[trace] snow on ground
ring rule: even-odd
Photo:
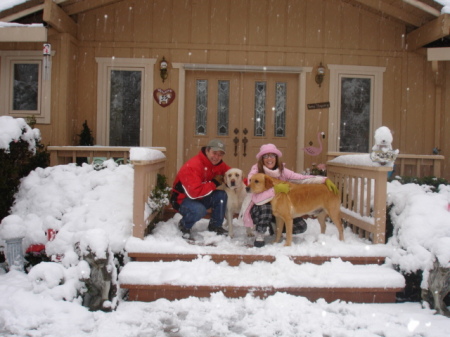
[[[288,270],[293,266],[285,256],[293,254],[348,256],[387,256],[388,262],[381,268],[391,268],[395,263],[405,270],[428,269],[435,255],[444,266],[449,264],[450,211],[450,188],[442,186],[439,193],[430,193],[429,188],[411,184],[388,183],[388,201],[394,203],[392,210],[395,237],[386,245],[374,245],[345,229],[345,242],[338,241],[336,228],[330,223],[324,236],[320,232],[317,220],[307,219],[308,229],[304,234],[296,236],[292,247],[269,243],[261,249],[246,247],[250,242],[243,228],[237,227],[236,237],[232,239],[206,232],[207,220],[199,221],[194,228],[194,235],[197,241],[209,246],[195,246],[183,240],[177,226],[179,215],[168,221],[159,223],[154,233],[143,240],[131,238],[133,169],[131,165],[118,166],[112,161],[107,161],[104,169],[97,171],[91,166],[64,165],[36,170],[23,180],[10,216],[6,217],[0,225],[0,246],[5,244],[3,240],[24,234],[25,247],[34,243],[44,243],[49,253],[62,256],[62,261],[41,263],[31,269],[28,274],[13,269],[7,272],[0,268],[0,336],[140,336],[181,336],[185,337],[220,336],[343,336],[442,337],[450,335],[450,320],[417,303],[379,304],[359,304],[340,302],[326,303],[322,300],[311,302],[304,298],[280,293],[263,300],[249,296],[239,299],[228,299],[220,292],[207,299],[190,298],[171,302],[162,299],[151,303],[127,302],[120,298],[114,312],[90,312],[81,305],[82,277],[89,274],[89,268],[74,249],[79,242],[81,251],[90,249],[101,255],[107,249],[115,253],[135,250],[186,253],[206,253],[212,251],[228,254],[273,254],[277,256],[276,264],[258,277],[268,283],[278,268]],[[160,275],[151,275],[157,281],[176,276],[178,283],[198,266],[208,266],[207,257],[190,263],[183,263],[183,269],[169,268]],[[332,269],[341,271],[343,276],[348,264],[334,258],[328,265]],[[53,241],[48,241],[44,232],[53,228],[59,232]],[[306,279],[316,272],[308,264],[303,272]],[[247,274],[246,266],[241,265],[242,273],[235,277],[255,277]],[[2,129],[4,117],[0,117],[0,135],[5,134]],[[17,118],[17,127],[24,127],[22,121]],[[225,272],[231,267],[220,265]]]

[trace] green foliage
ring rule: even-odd
[[[147,202],[147,206],[149,210],[149,214],[157,213],[154,219],[149,225],[147,229],[147,233],[151,232],[155,224],[161,220],[164,208],[166,206],[169,204],[169,199],[171,188],[167,183],[167,179],[165,175],[157,174],[157,184],[151,192]]]
[[[389,180],[392,181],[398,181],[402,184],[406,184],[411,183],[421,185],[426,185],[431,186],[433,191],[436,192],[439,190],[439,185],[449,185],[449,183],[446,179],[442,178],[437,178],[433,176],[421,177],[423,178],[404,176],[396,176]]]
[[[1,148],[0,150],[0,221],[9,214],[9,211],[14,201],[14,196],[17,191],[20,184],[20,179],[27,176],[30,172],[38,167],[46,168],[49,164],[49,154],[44,146],[37,141],[36,144],[36,153],[34,153],[28,149],[29,143],[21,139],[18,141],[12,141],[9,145],[9,152]]]
[[[162,209],[169,204],[169,200],[170,188],[167,183],[167,178],[163,175],[157,173],[157,183],[156,185],[150,194],[149,198],[147,203],[150,209],[150,214],[156,213],[161,213]]]
[[[42,262],[49,262],[52,260],[46,255],[45,250],[44,250],[40,252],[36,252],[26,253],[24,257],[25,261],[25,269],[27,272],[34,266]]]
[[[422,281],[423,273],[420,269],[419,271],[412,273],[405,273],[400,271],[403,275],[405,279],[405,286],[404,290],[396,294],[396,298],[397,302],[421,302],[421,294],[422,290],[420,285]]]
[[[79,144],[81,146],[93,146],[94,144],[94,138],[91,131],[89,127],[88,128],[87,120],[85,120],[85,121],[82,125],[83,128],[80,134],[76,136],[80,137]],[[88,161],[86,157],[77,157],[76,161],[77,165],[82,166],[83,163],[88,163]]]
[[[80,137],[79,145],[82,146],[90,146],[94,145],[94,138],[90,129],[87,124],[87,120],[84,120],[86,121],[82,124],[83,128],[82,132],[78,135],[76,136]]]

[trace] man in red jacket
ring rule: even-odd
[[[179,228],[185,238],[190,237],[190,231],[196,222],[205,216],[208,209],[212,209],[211,217],[208,227],[209,231],[215,232],[219,235],[227,235],[227,231],[222,226],[224,219],[227,201],[227,195],[225,191],[215,189],[223,182],[223,177],[226,171],[230,169],[228,165],[224,163],[222,159],[225,153],[225,144],[220,140],[212,139],[206,147],[202,147],[198,154],[187,161],[181,168],[175,178],[172,189],[171,201],[172,207],[181,214],[182,218],[179,223]]]

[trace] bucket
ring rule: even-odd
[[[19,238],[5,239],[6,245],[6,259],[10,270],[16,270],[23,271],[24,267],[24,254],[22,244],[23,238],[21,237]]]

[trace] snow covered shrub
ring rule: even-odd
[[[9,116],[0,116],[0,212],[0,221],[7,216],[14,200],[14,195],[17,191],[20,183],[20,179],[26,176],[33,170],[38,167],[47,167],[49,164],[49,155],[44,146],[40,142],[41,137],[39,129],[32,129],[23,118],[13,118]]]
[[[403,184],[397,179],[388,184],[388,203],[387,228],[391,233],[387,244],[394,247],[394,252],[390,259],[391,264],[404,275],[407,283],[404,294],[400,294],[403,300],[410,301],[421,300],[429,302],[429,298],[424,298],[423,293],[434,294],[448,288],[448,283],[437,282],[436,277],[450,270],[450,218],[450,187],[448,183],[435,186],[426,184],[430,180],[427,178],[417,179],[416,182]],[[445,293],[438,300],[434,298],[435,309],[444,307],[443,302],[449,303],[449,297]],[[444,310],[441,312],[450,316],[450,312]],[[443,181],[432,178],[432,182]]]

